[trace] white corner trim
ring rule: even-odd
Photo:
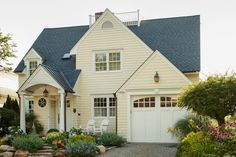
[[[192,84],[192,82],[178,69],[177,68],[177,67],[172,64],[166,57],[157,50],[154,52],[156,53],[169,65],[184,79],[188,84]]]
[[[104,16],[108,14],[112,16],[110,17],[114,17],[112,18],[114,19],[129,33],[137,40],[151,53],[154,51],[148,46],[138,37],[126,26],[122,23],[122,21],[117,18],[109,9],[105,9],[104,13],[99,17],[99,18],[89,29],[82,37],[74,46],[70,51],[71,54],[76,54],[76,50],[78,46],[90,33],[100,22],[104,17]]]

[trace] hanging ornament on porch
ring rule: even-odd
[[[44,97],[48,97],[49,92],[48,91],[46,88],[46,87],[45,85],[45,90],[43,92]]]

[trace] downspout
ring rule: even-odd
[[[117,98],[116,93],[113,93],[115,99],[116,113],[116,120],[115,118],[116,122],[116,128],[115,129],[117,135],[118,132],[118,117],[117,112],[118,114],[117,107],[118,109],[117,104]]]
[[[67,128],[66,127],[67,124],[66,121],[67,118],[66,117],[67,113],[66,115],[67,110],[66,112],[67,107],[66,109],[66,103],[67,91],[65,91],[64,102],[64,130],[66,131]]]

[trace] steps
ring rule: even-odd
[[[44,145],[43,148],[34,153],[33,153],[28,157],[53,157],[53,156],[52,153],[53,155],[53,150],[50,146],[46,145]]]

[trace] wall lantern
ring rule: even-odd
[[[48,97],[49,92],[48,91],[46,88],[46,87],[45,85],[45,90],[43,92],[44,97]]]
[[[154,80],[155,82],[159,82],[159,76],[157,71],[156,74],[154,76]]]

